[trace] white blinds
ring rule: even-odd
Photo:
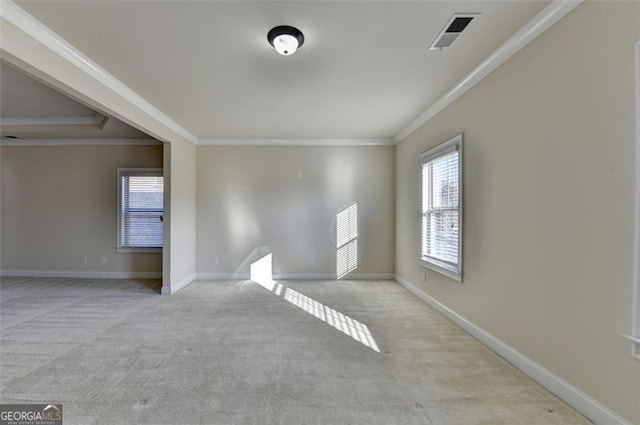
[[[163,243],[163,177],[156,175],[133,175],[121,174],[121,208],[120,215],[121,247],[162,247]]]
[[[336,265],[336,274],[339,279],[357,268],[358,264],[358,244],[357,240],[358,234],[358,211],[357,202],[338,212],[336,216],[336,246],[337,250]]]
[[[459,242],[459,151],[453,151],[422,164],[422,256],[439,260],[454,265],[458,265]]]
[[[358,210],[357,205],[355,203],[337,213],[336,219],[337,249],[351,240],[357,238],[358,234]]]

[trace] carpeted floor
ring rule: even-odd
[[[113,281],[58,279],[3,278],[0,283],[1,403],[63,403],[64,425],[115,424],[271,424],[294,425],[372,424],[389,425],[435,424],[452,425],[475,424],[586,424],[590,422],[395,283],[366,281],[290,282],[259,285],[249,281],[197,281],[173,296],[160,296],[158,281]]]

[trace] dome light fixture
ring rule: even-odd
[[[298,48],[302,46],[304,42],[304,36],[302,32],[296,28],[291,26],[276,26],[269,31],[267,38],[269,42],[280,55],[289,56],[296,52]]]

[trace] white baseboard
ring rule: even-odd
[[[336,273],[274,273],[274,280],[336,280]],[[339,280],[394,280],[394,275],[390,273],[352,273]]]
[[[173,294],[182,289],[197,279],[197,275],[198,274],[194,273],[174,284],[170,284],[164,283],[161,289],[161,295],[168,295]]]
[[[249,280],[249,274],[242,273],[220,272],[200,272],[196,274],[196,279],[199,280]]]
[[[5,277],[23,277],[46,278],[72,278],[95,279],[162,279],[162,272],[119,272],[97,271],[57,271],[35,270],[16,270],[4,269],[0,271],[0,276]]]
[[[395,279],[395,275],[392,273],[355,273],[347,275],[343,280],[369,280],[376,281],[385,280],[389,280],[393,281]]]
[[[275,280],[336,280],[336,276],[335,273],[274,273],[273,278]],[[197,280],[250,280],[250,275],[246,273],[216,272],[206,272],[202,273],[197,273]],[[341,280],[394,280],[394,274],[390,273],[352,273]]]
[[[334,273],[274,273],[273,278],[275,280],[335,280],[336,277]]]
[[[588,418],[598,425],[632,425],[630,422],[588,395],[542,366],[465,318],[430,296],[406,280],[396,274],[395,281],[439,312],[513,365]]]

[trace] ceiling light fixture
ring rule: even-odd
[[[295,53],[299,47],[303,46],[304,40],[304,36],[302,32],[296,28],[291,26],[277,26],[270,30],[267,37],[269,42],[280,55],[289,56]]]

